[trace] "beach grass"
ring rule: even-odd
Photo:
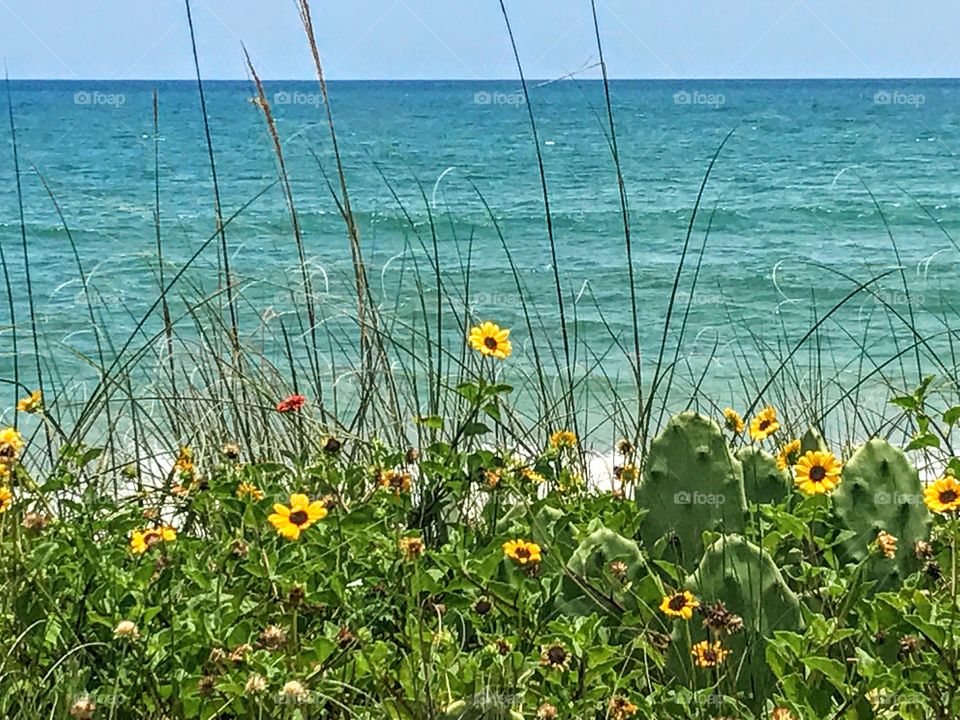
[[[275,160],[275,176],[233,210],[223,196],[189,0],[186,5],[209,168],[212,225],[184,263],[167,257],[161,201],[162,95],[153,95],[154,268],[147,312],[129,317],[130,331],[112,330],[54,189],[38,169],[19,165],[16,110],[8,91],[9,136],[16,179],[22,271],[0,242],[13,365],[6,386],[11,425],[0,433],[0,713],[7,718],[610,718],[951,718],[960,715],[957,568],[960,500],[954,439],[960,419],[954,317],[945,310],[936,333],[922,332],[893,231],[876,203],[895,267],[861,278],[824,264],[822,271],[848,288],[838,302],[815,310],[802,337],[766,336],[728,315],[729,338],[691,337],[690,314],[714,219],[703,198],[731,133],[702,164],[663,318],[643,318],[634,277],[645,250],[634,229],[596,6],[591,17],[606,99],[595,120],[607,143],[622,225],[631,335],[616,332],[589,289],[574,294],[564,280],[536,111],[505,3],[500,6],[522,85],[540,186],[554,297],[533,300],[495,209],[473,185],[499,240],[504,272],[514,284],[523,322],[509,328],[471,308],[473,242],[460,237],[457,273],[442,266],[439,240],[447,230],[418,184],[423,209],[406,208],[394,180],[383,174],[384,189],[406,219],[410,247],[391,269],[399,283],[391,295],[365,256],[364,228],[352,209],[349,177],[308,0],[296,0],[320,90],[325,137],[312,150],[318,182],[338,211],[350,256],[353,311],[331,317],[317,286],[281,133],[257,69],[247,55],[253,100]],[[77,393],[64,366],[41,347],[24,194],[47,197],[75,262],[83,326],[93,332],[93,353],[76,355],[97,377],[93,389]],[[270,323],[234,269],[236,221],[262,196],[282,194],[299,278],[282,289],[298,302]],[[722,399],[705,390],[712,359],[721,354],[738,367],[739,384]],[[577,319],[584,306],[596,311],[609,342],[586,341]],[[839,323],[840,311],[867,298],[874,309],[862,329]],[[897,351],[877,357],[866,330],[874,324],[888,327]],[[856,360],[843,359],[831,346],[836,335],[860,348]],[[643,347],[641,323],[663,324],[657,344]],[[908,303],[891,302],[882,289],[898,280]],[[213,287],[199,265],[213,254],[218,272]],[[627,359],[628,379],[608,371],[611,358]],[[870,404],[879,388],[890,402]],[[687,360],[692,347],[706,362]]]

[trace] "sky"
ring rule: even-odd
[[[955,0],[677,0],[596,0],[605,56],[611,77],[638,78],[960,77],[960,4]],[[333,79],[509,79],[517,76],[499,0],[312,0],[314,21],[327,74]],[[0,56],[12,78],[101,79],[188,79],[194,76],[183,0],[0,0]],[[312,79],[313,71],[294,0],[192,0],[202,72],[207,79],[246,79],[241,43],[246,45],[260,74],[266,79]],[[573,73],[580,77],[597,77],[597,56],[589,0],[505,0],[527,77],[549,80]]]

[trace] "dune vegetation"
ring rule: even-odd
[[[95,350],[82,359],[98,375],[94,391],[74,398],[41,363],[26,230],[22,232],[25,282],[14,284],[11,260],[1,253],[14,362],[0,444],[0,715],[6,718],[356,718],[360,720],[718,718],[773,720],[960,717],[957,542],[960,537],[960,460],[952,449],[960,414],[952,316],[936,337],[921,333],[915,314],[885,299],[878,282],[897,271],[852,282],[845,300],[819,314],[799,341],[747,337],[734,352],[744,360],[736,408],[700,392],[702,379],[680,360],[700,250],[693,236],[702,194],[721,149],[706,161],[703,183],[694,198],[666,317],[645,320],[632,286],[640,250],[633,235],[598,24],[593,20],[607,101],[602,120],[623,215],[624,260],[632,282],[621,290],[634,324],[663,323],[662,338],[654,348],[611,333],[610,348],[588,347],[578,335],[575,306],[555,262],[556,322],[534,309],[503,234],[504,272],[514,279],[524,315],[519,327],[471,311],[469,262],[455,283],[441,268],[435,246],[441,223],[409,224],[424,265],[411,266],[403,289],[419,303],[415,322],[399,316],[369,278],[361,227],[351,208],[348,177],[307,0],[297,0],[319,83],[328,155],[317,156],[317,175],[341,215],[352,264],[355,304],[348,326],[325,324],[270,99],[250,62],[253,100],[276,158],[276,175],[261,191],[283,194],[301,273],[296,312],[280,318],[265,352],[264,327],[230,270],[230,226],[245,210],[224,211],[215,180],[212,230],[186,264],[166,263],[157,202],[157,276],[149,309],[122,338],[106,327],[64,214],[43,175],[31,176],[17,163],[16,108],[10,104],[10,130],[22,217],[23,192],[45,192],[76,260],[84,324],[95,328]],[[842,305],[869,296],[903,342],[894,358],[863,357],[856,379],[839,382],[820,337]],[[526,102],[542,185],[547,248],[556,244],[534,106]],[[195,259],[216,252],[220,273],[212,293],[191,274]],[[627,359],[633,393],[603,372],[609,352]],[[890,399],[882,412],[865,411],[859,395],[880,386]],[[552,338],[526,344],[522,360],[515,351],[517,339]]]

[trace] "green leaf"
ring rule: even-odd
[[[943,412],[943,421],[949,425],[953,425],[960,421],[960,406],[955,406]]]
[[[815,657],[802,658],[802,662],[809,668],[821,672],[837,689],[842,691],[846,689],[846,668],[840,661],[825,657]]]

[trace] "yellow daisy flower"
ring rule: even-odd
[[[179,474],[188,474],[192,473],[194,469],[193,456],[193,452],[191,448],[183,446],[180,451],[177,459],[174,465],[174,471]]]
[[[305,494],[291,494],[289,507],[279,503],[274,505],[274,513],[267,517],[269,521],[284,538],[294,541],[299,539],[301,532],[309,527],[314,523],[326,517],[328,513],[326,506],[321,500],[311,502]]]
[[[424,552],[424,545],[423,541],[420,537],[408,536],[400,539],[398,544],[400,550],[408,560],[413,560],[419,557]]]
[[[571,654],[562,643],[557,642],[541,646],[540,664],[545,667],[555,670],[562,671],[569,669],[571,661]]]
[[[610,720],[627,720],[627,718],[633,717],[638,711],[638,706],[622,697],[616,696],[611,699],[609,703],[609,712]]]
[[[954,476],[946,476],[929,485],[924,491],[924,502],[931,511],[939,513],[946,513],[960,510],[960,483]]]
[[[19,457],[25,445],[22,435],[15,428],[10,427],[0,430],[0,463],[11,464],[15,462]]]
[[[678,617],[684,620],[690,620],[693,614],[693,610],[699,607],[699,603],[689,591],[684,591],[663,597],[660,609],[664,614],[670,617]]]
[[[508,338],[510,330],[501,328],[492,322],[486,321],[471,329],[468,339],[470,346],[485,356],[493,357],[500,360],[506,359],[512,352],[512,345]]]
[[[10,489],[5,486],[0,486],[0,513],[4,512],[9,509],[13,501],[13,495]]]
[[[411,490],[412,481],[410,474],[390,469],[382,471],[379,475],[378,482],[381,487],[392,490],[397,495]]]
[[[141,530],[137,530],[132,533],[130,541],[130,550],[135,554],[139,555],[146,552],[155,545],[161,542],[171,542],[175,540],[177,535],[175,529],[169,526],[163,526]]]
[[[577,443],[577,438],[576,434],[568,430],[558,430],[551,435],[550,439],[550,443],[553,448],[562,449],[566,449],[575,447]]]
[[[842,465],[832,453],[820,451],[809,451],[799,459],[794,467],[794,480],[800,491],[807,495],[816,495],[830,492],[839,484]]]
[[[723,414],[725,419],[725,426],[730,430],[736,434],[741,434],[745,428],[745,422],[739,413],[730,407],[728,407],[723,410]]]
[[[506,541],[502,546],[506,556],[512,559],[519,564],[522,565],[539,563],[541,559],[541,548],[538,544],[519,539]]]
[[[520,471],[522,478],[534,484],[540,484],[546,481],[545,480],[544,476],[540,473],[533,469],[528,467],[523,467]]]
[[[265,494],[257,486],[251,483],[244,481],[239,484],[236,491],[237,497],[241,499],[248,497],[256,502],[263,500]]]
[[[43,408],[43,403],[42,392],[38,390],[31,393],[26,397],[19,400],[17,404],[17,408],[18,412],[35,413]]]
[[[694,657],[695,666],[703,668],[713,667],[725,661],[730,652],[722,647],[720,641],[711,642],[705,640],[695,644],[691,649],[691,653]]]
[[[751,420],[749,431],[751,439],[758,442],[765,439],[778,431],[780,426],[777,420],[777,414],[775,408],[768,406],[761,411],[758,415]]]
[[[794,465],[798,460],[801,447],[801,443],[799,439],[795,439],[785,444],[779,451],[777,457],[777,464],[780,469],[784,470],[789,466]]]

